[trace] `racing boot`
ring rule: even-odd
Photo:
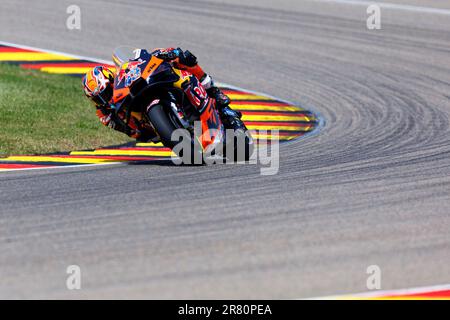
[[[212,86],[206,90],[209,96],[215,99],[219,107],[222,106],[228,106],[231,101],[229,97],[222,92],[219,88],[215,86]]]
[[[235,129],[233,130],[241,129],[245,131],[247,130],[244,123],[241,121],[242,116],[241,112],[233,110],[229,107],[229,103],[231,102],[229,97],[222,92],[218,87],[212,86],[207,91],[208,95],[216,100],[216,105],[219,112],[221,118],[224,124],[226,129]]]
[[[247,129],[245,125],[241,119],[242,115],[241,112],[233,110],[227,105],[218,108],[220,116],[223,122],[226,129],[232,129],[236,130],[241,129],[245,132]]]

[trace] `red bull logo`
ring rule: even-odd
[[[121,68],[119,72],[119,74],[117,78],[118,80],[118,84],[120,84],[125,78],[125,86],[128,87],[135,81],[141,77],[141,69],[142,68],[138,67],[146,62],[141,59],[140,59],[136,61],[131,61],[124,64]]]

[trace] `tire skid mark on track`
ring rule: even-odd
[[[229,95],[232,100],[231,107],[242,112],[244,121],[255,138],[262,138],[270,140],[273,138],[268,130],[279,130],[279,142],[287,142],[309,134],[321,127],[320,117],[316,113],[304,109],[290,103],[267,95],[263,93],[251,92],[241,88],[220,84],[225,93]],[[137,143],[132,145],[107,147],[94,150],[75,151],[58,154],[36,155],[13,155],[0,159],[0,172],[6,171],[30,169],[54,168],[78,165],[111,164],[168,159],[172,156],[171,151],[160,144],[148,143]],[[92,67],[98,64],[114,68],[111,64],[104,61],[92,58],[80,57],[63,53],[0,42],[0,62],[18,65],[23,68],[38,70],[43,72],[81,77]]]

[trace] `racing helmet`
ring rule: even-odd
[[[96,66],[88,71],[82,80],[84,92],[88,99],[90,99],[95,105],[104,106],[108,106],[111,99],[113,95],[114,79],[114,74],[112,70],[107,67],[103,66]]]

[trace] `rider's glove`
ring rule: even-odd
[[[107,125],[109,127],[112,129],[115,129],[116,125],[116,122],[115,121],[111,119],[111,121],[110,119]]]
[[[134,130],[132,130],[125,124],[123,120],[121,120],[119,116],[114,112],[112,112],[109,116],[107,126],[115,130],[117,130],[126,134],[129,136],[130,136],[136,132],[131,132]]]
[[[188,67],[192,67],[196,65],[197,65],[197,59],[195,55],[194,55],[189,51],[188,50],[184,51],[180,48],[178,46],[178,48],[168,51],[165,50],[157,52],[155,55],[159,58],[168,61],[174,60],[178,58],[179,58],[179,63]]]
[[[167,50],[162,50],[158,52],[156,52],[155,56],[158,58],[168,61],[175,60],[177,57],[178,59],[179,51],[178,49],[173,49],[175,50],[165,51]]]
[[[189,50],[183,51],[179,48],[175,49],[179,51],[178,58],[179,56],[179,62],[183,65],[190,67],[194,67],[198,62],[196,56],[192,54]]]

